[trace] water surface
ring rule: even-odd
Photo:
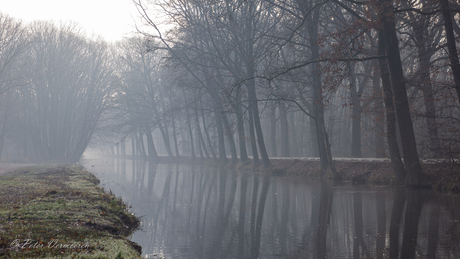
[[[102,187],[115,193],[132,206],[132,211],[142,219],[142,229],[134,233],[131,239],[142,246],[143,257],[161,258],[270,258],[460,258],[460,221],[459,197],[452,195],[441,195],[427,190],[421,191],[380,187],[366,187],[343,184],[334,187],[330,182],[298,177],[266,176],[254,176],[227,169],[222,169],[203,166],[173,165],[158,165],[138,160],[110,159],[86,160],[85,166],[100,178]]]

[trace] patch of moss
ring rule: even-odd
[[[139,220],[129,212],[125,203],[111,193],[107,193],[96,185],[100,182],[95,176],[78,166],[61,166],[53,165],[22,168],[14,172],[0,176],[0,196],[4,199],[0,199],[0,258],[117,258],[136,258],[140,256],[139,246],[126,239],[139,225]]]

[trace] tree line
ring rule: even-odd
[[[168,52],[165,61],[169,70],[174,69],[176,74],[172,77],[185,96],[195,99],[186,109],[199,109],[214,113],[217,128],[219,157],[225,162],[229,150],[232,161],[239,158],[244,162],[250,153],[256,163],[270,164],[268,154],[285,156],[306,155],[300,149],[306,146],[311,155],[320,157],[323,170],[331,172],[334,177],[340,177],[332,162],[332,156],[362,157],[364,150],[369,156],[390,157],[398,181],[417,186],[424,183],[420,158],[454,157],[458,155],[458,124],[459,88],[456,82],[458,62],[457,44],[459,32],[457,3],[445,1],[316,1],[312,0],[206,1],[169,0],[165,1],[134,1],[150,29],[142,31],[149,45],[148,52]],[[161,10],[168,24],[159,24],[150,10]],[[200,128],[199,117],[195,116],[195,125]],[[195,142],[202,143],[198,135]]]
[[[22,109],[35,103],[19,94],[22,88],[30,98],[37,98],[36,107],[67,99],[62,105],[41,110],[30,107],[23,123],[40,130],[21,130],[23,135],[17,143],[33,146],[37,151],[47,147],[49,158],[78,148],[73,160],[80,156],[92,135],[94,140],[114,139],[124,151],[128,140],[132,155],[157,159],[160,154],[176,157],[183,156],[216,158],[222,163],[253,160],[256,165],[270,166],[270,156],[307,156],[320,157],[323,171],[339,178],[341,174],[334,168],[333,157],[390,157],[397,181],[416,186],[425,184],[420,158],[457,158],[460,150],[458,142],[460,78],[457,48],[460,34],[458,2],[443,0],[400,1],[302,0],[236,0],[214,1],[182,0],[146,1],[134,0],[146,26],[139,30],[139,36],[128,38],[109,46],[97,40],[93,43],[104,49],[88,57],[101,56],[100,63],[93,60],[78,69],[77,61],[65,61],[70,55],[61,57],[65,65],[48,72],[53,63],[49,60],[34,68],[46,70],[32,79],[30,73],[18,73],[30,78],[19,80],[23,86],[8,90],[26,103]],[[72,118],[78,125],[83,119],[74,118],[73,111],[85,118],[87,114],[95,115],[85,123],[86,136],[71,135],[85,131],[72,128],[65,129],[65,120]],[[95,92],[81,91],[82,101],[73,102],[71,91],[95,83]],[[30,57],[31,46],[46,46],[31,40],[23,52]],[[82,108],[94,107],[87,102],[99,107],[93,111],[81,112]],[[55,84],[63,87],[61,95],[51,87]],[[54,113],[64,111],[70,109],[58,120]],[[56,76],[37,85],[38,79]],[[88,82],[84,81],[82,68],[88,73]],[[83,96],[96,96],[96,100],[85,100]],[[7,109],[3,108],[3,118],[7,118]],[[49,90],[41,97],[42,88]],[[81,143],[79,148],[73,147],[73,143]],[[88,52],[75,50],[79,55]],[[54,144],[49,141],[58,138]]]
[[[116,77],[109,46],[101,40],[89,38],[75,23],[57,25],[47,22],[39,21],[27,24],[1,13],[0,18],[0,67],[0,96],[1,100],[0,123],[0,156],[33,161],[78,162],[98,127],[101,115],[108,109],[116,85],[120,79]]]

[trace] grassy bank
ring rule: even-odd
[[[127,206],[120,199],[98,187],[99,181],[90,173],[77,166],[35,166],[20,169],[0,176],[0,258],[135,258],[140,256],[140,247],[126,239],[139,225],[139,220],[127,210]]]

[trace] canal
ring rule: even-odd
[[[443,195],[427,190],[414,190],[373,186],[355,186],[343,183],[334,186],[331,182],[308,178],[257,175],[219,168],[202,166],[155,164],[138,160],[100,158],[85,160],[84,166],[101,180],[101,187],[114,193],[132,206],[132,212],[141,218],[143,228],[132,235],[131,240],[142,246],[143,257],[150,258],[350,258],[460,258],[460,198],[455,195]]]

